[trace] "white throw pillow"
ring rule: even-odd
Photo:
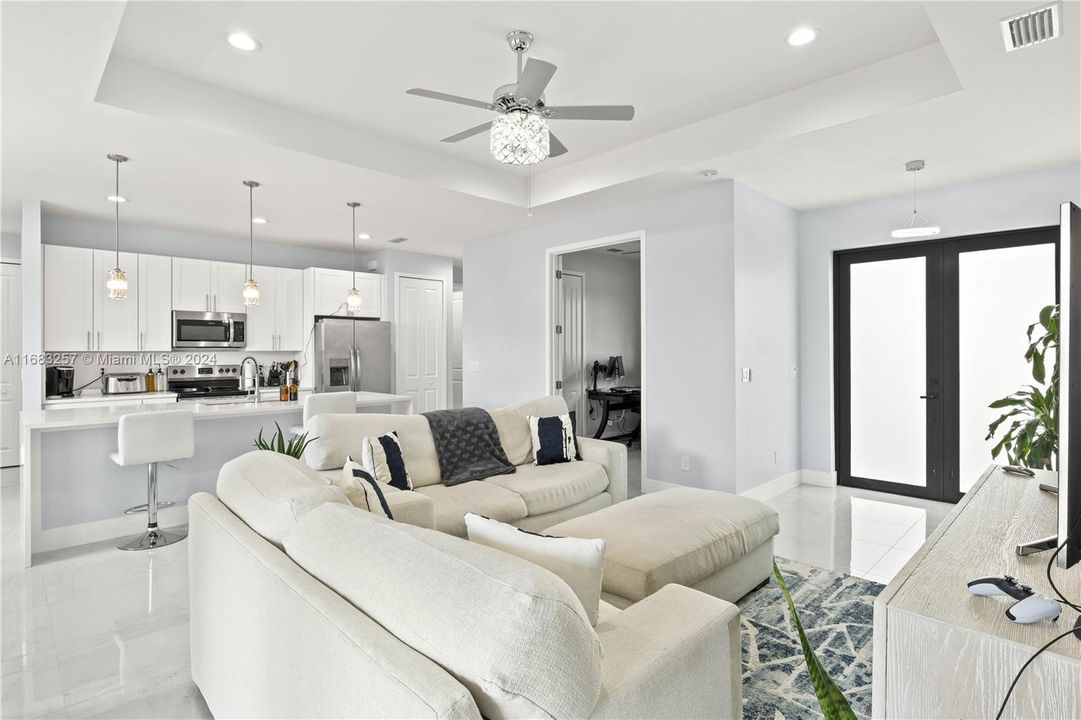
[[[529,561],[548,570],[566,582],[581,603],[591,624],[596,625],[601,593],[605,544],[604,539],[586,539],[540,535],[472,513],[466,513],[464,517],[469,540],[503,551]]]
[[[574,427],[569,414],[548,417],[528,416],[528,421],[535,465],[544,465],[575,461],[579,459]]]
[[[377,482],[394,487],[400,490],[413,490],[413,484],[407,469],[403,452],[396,431],[391,432],[377,437],[367,437],[363,439],[362,446],[363,455],[361,461],[364,468],[374,477]]]
[[[353,505],[367,510],[371,512],[378,512],[390,519],[395,519],[385,499],[386,493],[399,491],[390,485],[378,483],[367,469],[347,456],[346,462],[341,471],[338,486]]]

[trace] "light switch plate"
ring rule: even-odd
[[[741,383],[747,383],[751,382],[751,368],[742,368],[741,377]]]

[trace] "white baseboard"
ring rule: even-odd
[[[739,495],[762,501],[768,500],[796,487],[801,484],[801,480],[802,470],[797,470],[773,479],[743,492]]]
[[[644,494],[676,488],[686,487],[678,484],[644,478],[642,482],[642,493]]]
[[[800,471],[802,484],[821,487],[837,487],[837,475],[835,471],[826,472],[822,471],[804,469]]]

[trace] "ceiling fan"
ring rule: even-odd
[[[515,30],[507,34],[508,44],[517,57],[517,82],[497,87],[490,102],[466,98],[450,94],[418,88],[407,89],[408,94],[498,112],[495,119],[442,139],[442,142],[454,143],[490,130],[490,148],[495,159],[508,164],[527,165],[566,153],[567,149],[548,129],[546,120],[583,120],[630,121],[634,115],[634,106],[628,105],[549,106],[545,102],[544,91],[557,69],[553,64],[531,57],[523,63],[523,55],[532,45],[533,35],[527,31]]]

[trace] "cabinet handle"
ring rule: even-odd
[[[145,333],[142,331],[139,332],[139,350],[145,350],[145,339],[144,337]]]
[[[97,348],[100,352],[102,344],[101,339],[101,331],[97,331]]]
[[[89,329],[87,332],[87,350],[90,351],[93,349],[91,339],[91,332]]]
[[[205,302],[206,312],[210,312],[211,308],[210,303],[210,295],[206,293],[205,298]]]

